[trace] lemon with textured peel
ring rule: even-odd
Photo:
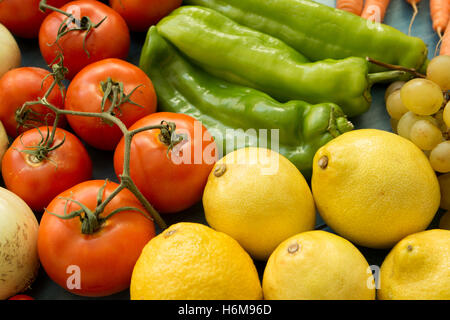
[[[144,248],[137,262],[133,271],[130,288],[130,296],[132,300],[222,300],[226,299],[239,300],[249,300],[262,299],[262,291],[256,268],[250,257],[235,240],[225,234],[198,223],[177,223],[167,229],[149,242]]]
[[[450,231],[438,229],[424,231],[410,235],[400,241],[391,251],[385,259],[381,267],[380,274],[380,289],[377,295],[379,299],[409,300],[413,299],[428,300],[446,300],[450,299]]]
[[[363,129],[345,133],[334,139],[318,150],[313,161],[312,190],[317,207],[324,221],[336,232],[345,238],[359,245],[374,248],[390,248],[407,235],[425,230],[432,220],[438,209],[440,201],[439,184],[436,175],[424,153],[410,141],[393,133],[372,129]]]
[[[368,262],[355,246],[345,239],[332,233],[321,231],[309,231],[294,236],[281,243],[270,257],[264,272],[263,281],[263,290],[265,299],[272,300],[296,300],[300,299],[327,300],[349,300],[375,300],[375,289],[374,280]]]
[[[242,148],[227,155],[216,163],[209,177],[204,191],[203,202],[206,219],[209,225],[215,229],[226,233],[238,241],[247,252],[254,258],[260,260],[266,260],[277,246],[284,240],[297,233],[313,229],[315,222],[315,206],[311,191],[306,181],[298,169],[286,158],[277,152],[262,148]]]

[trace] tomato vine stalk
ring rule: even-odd
[[[101,112],[86,112],[60,109],[50,103],[47,98],[55,87],[59,86],[62,94],[64,95],[63,85],[62,81],[67,70],[63,64],[63,56],[59,54],[59,59],[51,65],[53,71],[49,74],[54,78],[44,96],[35,101],[26,102],[16,112],[16,120],[21,124],[26,125],[28,118],[31,114],[30,107],[37,104],[42,104],[56,114],[51,131],[49,129],[46,137],[41,133],[43,137],[39,145],[29,147],[25,152],[36,161],[47,161],[49,152],[62,145],[63,142],[55,146],[53,145],[57,126],[62,115],[67,115],[98,118],[111,125],[115,125],[122,131],[124,138],[124,162],[122,174],[119,175],[120,183],[117,188],[102,201],[104,188],[99,189],[98,202],[94,211],[71,199],[64,199],[79,204],[80,209],[59,217],[65,219],[79,217],[82,222],[82,233],[91,234],[99,230],[103,222],[119,211],[134,210],[139,211],[156,222],[161,229],[165,229],[167,225],[158,212],[140,191],[130,176],[130,154],[132,139],[138,133],[149,130],[160,130],[159,140],[167,146],[169,152],[172,148],[183,140],[183,136],[176,133],[176,124],[164,121],[157,125],[148,126],[129,131],[126,125],[116,116],[120,112],[120,105],[126,102],[139,106],[131,101],[131,95],[137,88],[127,95],[123,92],[123,83],[113,83],[109,78],[104,84],[104,88],[108,88],[102,101]],[[129,189],[141,203],[150,216],[136,208],[121,208],[111,213],[106,217],[100,217],[108,203],[123,189]],[[105,109],[107,99],[111,105]]]

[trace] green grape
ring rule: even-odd
[[[450,102],[448,102],[445,107],[443,113],[443,120],[448,128],[450,128]]]
[[[443,92],[438,84],[426,79],[417,78],[408,82],[400,89],[401,99],[405,107],[411,111],[419,115],[431,115],[436,113],[441,107],[444,100]]]
[[[401,89],[401,88],[405,83],[405,81],[396,81],[392,83],[388,86],[388,87],[385,92],[385,97],[384,95],[385,102],[386,102],[389,95],[393,92]]]
[[[410,133],[410,140],[418,147],[423,150],[431,150],[443,140],[442,132],[431,122],[427,120],[418,120],[412,125]]]
[[[444,91],[450,90],[450,56],[446,55],[442,55],[436,57],[431,60],[427,68],[427,79],[428,79],[436,83]]]
[[[407,139],[410,139],[410,134],[412,126],[419,120],[427,120],[437,126],[438,124],[436,120],[431,116],[421,116],[417,115],[410,111],[406,113],[405,113],[400,119],[397,125],[397,133],[401,136]]]
[[[443,173],[447,173],[450,172],[450,141],[446,141],[439,144],[431,151],[429,159],[430,159],[430,163],[432,167],[435,171]]]
[[[386,101],[386,108],[388,113],[392,119],[394,119],[399,120],[408,110],[403,104],[400,95],[400,90],[396,90],[389,95]]]

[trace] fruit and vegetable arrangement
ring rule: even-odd
[[[0,190],[0,299],[37,300],[42,282],[70,298],[126,297],[135,300],[406,300],[415,299],[450,300],[450,0],[413,1],[349,0],[325,1],[299,0],[175,0],[165,1],[109,0],[1,0],[0,5],[0,147],[2,186]],[[407,10],[408,20],[401,30],[383,23],[396,8]],[[425,25],[437,40],[427,43],[414,33]],[[29,52],[38,52],[41,63],[21,63]],[[366,118],[378,114],[382,119]]]

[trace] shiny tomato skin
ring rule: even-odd
[[[40,0],[2,0],[0,3],[0,22],[15,35],[24,38],[35,38],[38,36],[40,25],[45,18],[51,11],[49,10],[45,13],[39,10],[39,6]],[[47,4],[58,8],[70,1],[71,0],[48,0]]]
[[[89,112],[101,112],[101,104],[104,93],[102,89],[101,83],[106,82],[109,77],[116,82],[122,82],[126,96],[138,87],[130,97],[131,101],[139,105],[139,107],[128,102],[121,105],[118,111],[116,108],[116,114],[125,125],[129,127],[141,118],[155,112],[157,100],[155,91],[152,82],[144,72],[135,65],[119,59],[112,58],[96,62],[87,66],[80,71],[71,82],[68,88],[65,103],[65,110],[71,110]],[[67,118],[70,125],[77,135],[87,143],[96,148],[104,150],[112,150],[116,147],[123,135],[122,131],[115,125],[109,125],[99,118],[75,116],[68,115]],[[109,109],[111,103],[108,99],[105,105],[105,110]]]
[[[29,129],[23,127],[17,128],[17,123],[15,119],[16,110],[22,107],[25,102],[38,100],[38,98],[42,98],[54,80],[45,69],[34,67],[21,67],[9,71],[0,78],[0,120],[3,124],[8,135],[12,137],[16,137],[21,133]],[[48,125],[53,125],[54,117],[54,112],[43,105],[34,105],[29,108],[43,115],[39,117],[41,123],[33,122],[27,122],[39,126],[45,124],[46,120]],[[63,109],[64,104],[62,95],[57,85],[47,98],[47,101],[59,109]],[[59,128],[65,125],[65,117],[61,116],[58,124]],[[42,82],[47,75],[48,77]],[[48,117],[43,116],[48,114]]]
[[[120,14],[125,20],[132,31],[146,31],[151,25],[155,25],[158,21],[180,6],[183,0],[109,0],[110,6]]]
[[[91,63],[108,58],[117,58],[124,59],[127,57],[130,45],[130,37],[128,28],[126,23],[120,15],[108,6],[98,1],[88,0],[80,0],[67,3],[60,9],[72,14],[79,19],[84,16],[89,17],[94,25],[100,22],[103,18],[107,17],[99,27],[91,29],[85,43],[85,48],[83,42],[86,31],[72,31],[66,34],[59,39],[59,47],[55,43],[58,29],[63,21],[68,17],[55,11],[46,17],[41,26],[39,33],[39,44],[42,55],[47,63],[50,64],[62,49],[64,57],[64,64],[69,70],[66,78],[71,79],[84,67]],[[73,24],[69,26],[72,28]]]
[[[90,180],[75,186],[62,193],[51,202],[41,219],[38,237],[38,250],[41,263],[49,277],[63,288],[77,295],[94,297],[110,295],[122,291],[129,287],[133,268],[145,244],[155,236],[154,222],[138,211],[125,211],[115,214],[102,225],[100,230],[91,235],[81,234],[81,223],[79,218],[64,220],[50,214],[50,212],[64,216],[64,209],[66,201],[58,197],[69,197],[82,203],[92,210],[96,207],[98,190],[106,183],[102,180]],[[114,210],[121,207],[134,207],[146,212],[140,203],[129,190],[123,189],[106,207],[102,216],[106,216]],[[108,182],[103,194],[103,201],[118,185],[113,182]],[[70,201],[66,209],[68,213],[81,208]],[[70,279],[77,275],[75,270],[79,270],[80,287]]]
[[[29,155],[20,151],[29,149],[29,147],[38,145],[42,137],[38,130],[46,137],[47,135],[47,127],[39,127],[41,128],[29,130],[15,140],[5,153],[2,162],[2,174],[6,187],[20,197],[35,211],[42,211],[50,202],[55,196],[69,188],[83,181],[90,179],[92,175],[92,162],[85,148],[79,139],[69,132],[63,129],[57,128],[53,145],[57,145],[65,139],[64,143],[58,148],[49,152],[48,159],[37,163],[33,162]],[[51,126],[48,130],[52,130]]]
[[[206,128],[193,118],[187,115],[165,112],[160,112],[144,117],[128,129],[132,130],[153,125],[159,125],[163,120],[176,123],[176,133],[184,133],[189,134],[189,139],[182,143],[167,155],[167,146],[160,141],[159,136],[160,130],[147,130],[134,135],[131,145],[130,160],[130,176],[142,193],[155,208],[162,213],[175,213],[188,208],[200,201],[210,172],[217,158],[217,147]],[[119,176],[123,172],[124,150],[124,138],[115,149],[114,160],[115,173]],[[187,160],[183,162],[179,160],[173,161],[179,155],[184,154]]]
[[[21,294],[20,295],[16,295],[8,299],[9,300],[33,300],[35,299],[27,295]]]

